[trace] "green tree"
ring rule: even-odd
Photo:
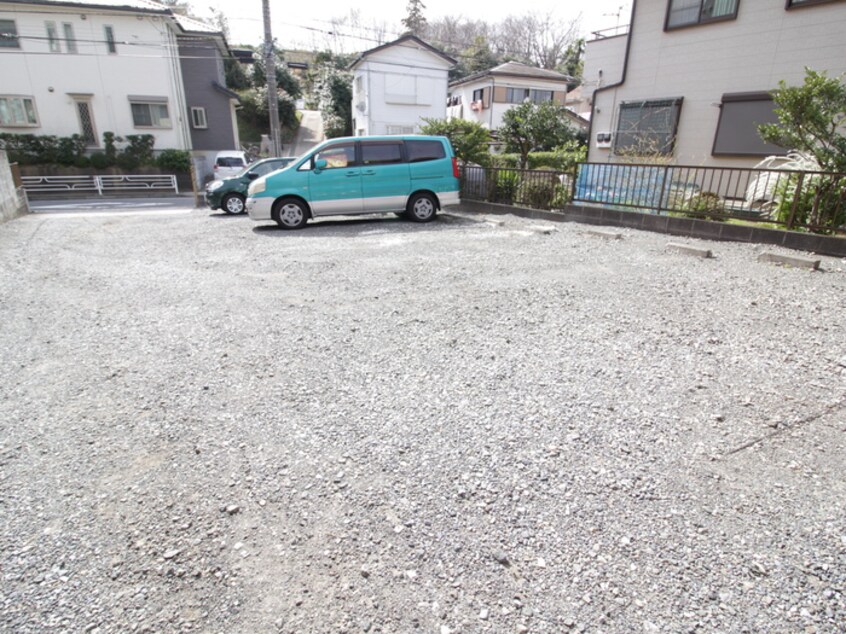
[[[474,73],[490,69],[497,65],[499,61],[491,49],[487,39],[484,36],[478,35],[474,39],[472,44],[462,52],[462,56],[464,59],[463,65],[469,75]]]
[[[520,168],[525,169],[528,162],[528,154],[533,151],[548,151],[563,145],[578,138],[578,134],[568,122],[565,108],[552,102],[537,104],[526,102],[508,110],[503,116],[502,123],[497,132],[500,139],[506,143],[506,152],[515,152],[520,154]]]
[[[566,50],[564,54],[564,58],[559,65],[557,70],[574,78],[574,82],[568,84],[568,90],[572,90],[582,83],[584,68],[584,63],[585,41],[583,37],[573,42]]]
[[[252,83],[243,68],[242,64],[235,58],[228,57],[224,59],[225,82],[227,87],[233,90],[245,90],[251,87]]]
[[[846,86],[843,75],[839,78],[830,78],[824,73],[807,68],[803,86],[789,86],[783,81],[779,82],[779,88],[772,93],[779,124],[759,125],[759,134],[763,140],[787,149],[799,150],[815,157],[821,168],[829,171],[846,172],[846,135],[843,130],[846,123]]]
[[[420,36],[425,32],[427,22],[422,10],[426,8],[422,0],[409,0],[406,8],[407,12],[407,16],[401,20],[402,24],[405,28],[407,33]]]
[[[421,127],[421,133],[429,135],[446,136],[452,144],[456,157],[464,163],[475,163],[486,167],[490,163],[489,142],[491,133],[478,122],[459,119],[424,119],[425,125]]]
[[[302,89],[298,80],[290,72],[284,62],[281,51],[277,51],[276,56],[276,70],[277,86],[295,100],[302,96]],[[265,65],[264,59],[257,59],[253,65],[253,70],[252,83],[255,88],[266,87],[267,83]]]
[[[327,138],[332,138],[352,135],[352,74],[330,67],[325,67],[316,87],[316,91],[319,96],[319,108],[322,116],[325,134]]]

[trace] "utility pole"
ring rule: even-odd
[[[270,122],[270,129],[271,151],[273,156],[281,156],[280,128],[278,109],[278,100],[275,55],[271,30],[270,11],[269,0],[263,0],[263,15],[265,42],[265,66],[268,91],[268,103]]]

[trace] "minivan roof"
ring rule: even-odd
[[[216,153],[216,157],[223,157],[227,158],[232,157],[243,158],[245,154],[243,151],[220,151]]]

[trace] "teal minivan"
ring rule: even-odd
[[[250,217],[256,221],[274,221],[287,230],[302,228],[309,219],[327,216],[390,212],[417,222],[427,222],[433,219],[440,208],[459,204],[458,166],[452,146],[446,137],[430,136],[373,136],[331,139],[315,147],[284,169],[256,179],[249,187],[246,205]]]

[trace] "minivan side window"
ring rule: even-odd
[[[230,168],[235,167],[244,167],[244,163],[242,159],[237,157],[217,157],[217,165],[221,167],[226,167]]]
[[[362,143],[361,148],[363,165],[378,165],[398,163],[403,162],[401,143],[395,142],[386,142],[384,143]]]
[[[443,145],[440,141],[416,140],[414,141],[405,141],[408,158],[409,163],[425,161],[436,160],[446,158],[446,154]]]
[[[346,144],[340,144],[325,148],[314,156],[314,161],[321,160],[327,160],[327,169],[345,168],[356,164],[355,153],[355,143],[350,143]]]

